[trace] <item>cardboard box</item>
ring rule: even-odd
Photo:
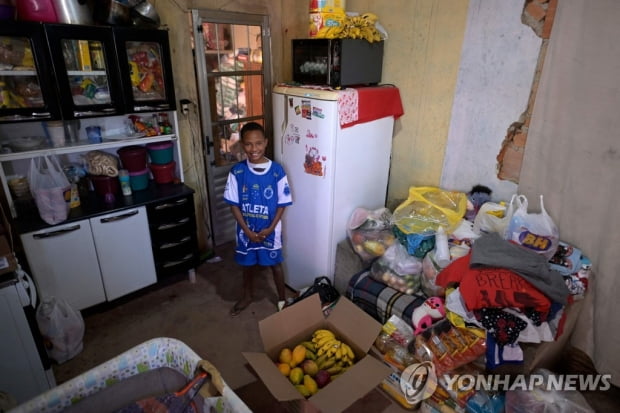
[[[259,328],[264,348],[264,353],[242,353],[246,359],[275,398],[281,402],[287,410],[300,412],[319,411],[326,413],[342,411],[372,390],[391,373],[391,369],[378,360],[367,354],[382,328],[380,324],[345,297],[341,297],[326,319],[323,314],[319,297],[315,294],[259,322]],[[292,348],[302,341],[310,339],[314,331],[320,328],[327,328],[333,331],[338,338],[350,345],[355,353],[357,362],[343,374],[306,400],[295,388],[287,378],[281,374],[274,362],[282,348],[287,347]]]

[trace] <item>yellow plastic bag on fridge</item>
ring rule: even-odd
[[[409,190],[409,195],[408,199],[396,208],[393,214],[393,222],[403,234],[420,234],[435,233],[440,226],[444,228],[445,232],[449,234],[456,229],[466,212],[467,202],[467,197],[465,193],[456,191],[448,191],[435,187],[411,187]]]

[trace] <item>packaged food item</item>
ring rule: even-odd
[[[486,343],[484,339],[470,332],[465,328],[454,327],[446,318],[435,324],[430,328],[417,335],[415,339],[409,346],[409,352],[413,353],[418,360],[423,361],[431,361],[435,366],[438,375],[450,372],[461,366],[465,365],[474,361],[486,353]]]

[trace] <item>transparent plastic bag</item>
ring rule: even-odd
[[[383,256],[374,262],[371,268],[370,276],[375,279],[405,294],[413,294],[419,290],[420,286],[420,273],[422,269],[422,265],[421,260],[408,254],[404,246],[399,243],[395,243],[386,250]]]
[[[467,197],[465,193],[454,191],[448,191],[433,187],[411,187],[409,190],[409,195],[408,199],[396,208],[392,216],[392,222],[405,234],[424,234],[430,232],[434,233],[441,225],[448,234],[457,228],[466,211],[467,203]]]
[[[365,262],[369,262],[374,259],[383,255],[387,249],[395,242],[395,237],[392,231],[391,216],[391,212],[386,208],[382,208],[374,210],[370,210],[363,208],[356,208],[350,216],[347,227],[347,234],[354,250]]]

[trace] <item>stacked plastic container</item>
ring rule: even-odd
[[[173,159],[173,145],[171,141],[164,142],[150,143],[146,145],[150,160],[150,169],[154,179],[157,184],[165,184],[175,182],[175,171],[176,163]]]
[[[124,169],[128,171],[131,189],[135,191],[145,190],[148,186],[149,178],[149,170],[147,164],[147,149],[143,146],[133,145],[118,149],[117,153],[121,160]]]

